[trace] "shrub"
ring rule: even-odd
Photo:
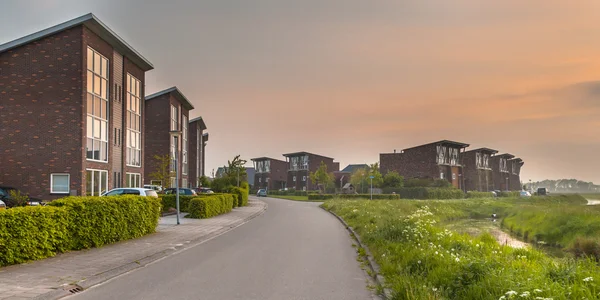
[[[217,194],[215,195],[210,195],[197,197],[192,199],[189,203],[188,211],[189,211],[188,217],[193,218],[199,218],[203,219],[208,218],[222,214],[229,213],[232,209],[234,200],[236,200],[236,196],[229,194]]]
[[[498,194],[498,197],[520,197],[520,192],[518,191],[503,191]]]
[[[474,191],[470,191],[466,193],[466,198],[488,198],[493,197],[493,196],[492,192],[482,192]]]
[[[326,200],[333,199],[334,197],[334,195],[330,194],[316,194],[312,193],[308,195],[308,200]]]
[[[400,195],[394,194],[372,194],[373,200],[395,200],[400,199]],[[342,199],[370,199],[372,195],[368,194],[341,194],[337,196]]]
[[[397,194],[399,194],[401,199],[460,199],[464,198],[465,194],[461,190],[453,188],[437,188],[415,187],[410,188],[406,188],[398,189]]]
[[[119,241],[139,237],[154,232],[157,227],[161,205],[159,199],[149,197],[133,196],[116,196],[112,197],[68,197],[50,202],[51,206],[64,208],[68,210],[70,242],[69,249],[75,250],[101,246]]]
[[[168,212],[170,208],[176,208],[176,195],[172,194],[167,194],[169,195],[160,195],[160,197],[162,204],[162,211],[163,213]],[[180,202],[180,212],[188,212],[189,201],[195,197],[197,196],[181,195],[180,196],[179,198]]]
[[[237,207],[248,206],[249,189],[234,187],[230,189],[230,193],[236,196],[235,197],[236,202],[233,207]]]
[[[20,207],[0,211],[0,266],[20,263],[52,256],[61,252],[96,247],[126,239],[136,238],[155,231],[158,224],[160,208],[160,200],[155,198],[136,196],[120,196],[116,197],[68,197],[51,202],[48,206],[26,207]]]

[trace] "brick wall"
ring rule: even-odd
[[[84,149],[82,139],[85,133],[83,116],[85,113],[83,96],[85,92],[82,73],[85,51],[82,54],[82,25],[0,54],[0,167],[0,185],[6,185],[18,188],[34,197],[45,199],[54,199],[61,196],[50,194],[50,173],[70,173],[70,189],[82,193],[84,188],[83,171]]]

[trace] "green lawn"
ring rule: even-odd
[[[501,245],[485,230],[477,232],[476,235],[456,232],[452,224],[488,218],[495,212],[502,218],[507,218],[514,231],[521,230],[521,238],[525,230],[536,231],[535,236],[547,238],[553,236],[557,231],[569,236],[568,241],[575,244],[576,237],[592,238],[600,233],[594,225],[600,212],[585,205],[586,201],[578,196],[557,196],[553,197],[453,200],[329,200],[322,205],[325,209],[330,210],[341,216],[361,237],[372,253],[386,279],[386,284],[394,293],[393,299],[600,299],[600,287],[596,284],[600,279],[600,268],[594,259],[582,258],[576,259],[572,254],[562,258],[552,257],[533,248],[517,249]]]

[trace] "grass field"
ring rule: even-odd
[[[571,235],[572,244],[579,238],[592,238],[600,234],[596,229],[588,229],[599,213],[584,204],[588,202],[580,196],[529,197],[527,198],[451,200],[437,201],[401,200],[381,201],[357,200],[331,200],[324,203],[323,207],[341,216],[361,237],[370,249],[379,265],[388,285],[394,292],[394,299],[600,299],[600,288],[596,283],[600,278],[600,268],[593,258],[584,257],[577,259],[571,255],[564,258],[552,257],[534,248],[518,249],[498,244],[495,238],[484,230],[469,234],[457,232],[456,224],[462,222],[467,224],[473,220],[482,220],[495,213],[515,228],[536,230],[537,234],[548,234],[546,238],[556,231]],[[554,225],[562,213],[570,222]]]

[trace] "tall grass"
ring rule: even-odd
[[[596,281],[600,280],[600,268],[592,259],[552,258],[534,249],[516,249],[499,245],[489,233],[475,237],[446,230],[444,225],[447,221],[478,216],[486,216],[492,212],[511,213],[511,209],[521,206],[522,199],[508,199],[501,201],[485,199],[455,201],[421,201],[405,200],[379,201],[357,200],[331,200],[324,203],[323,207],[341,216],[363,239],[380,265],[382,274],[386,277],[386,283],[394,292],[393,299],[582,299],[600,299],[600,288],[596,286]],[[579,205],[577,199],[551,199],[531,199],[530,205],[566,205]]]

